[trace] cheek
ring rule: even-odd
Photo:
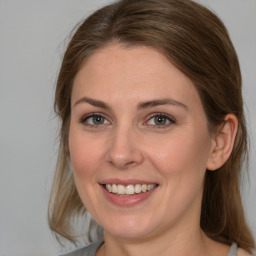
[[[204,178],[209,151],[209,142],[207,134],[201,133],[199,137],[196,133],[189,133],[189,136],[182,132],[182,136],[174,136],[168,140],[162,143],[158,142],[157,146],[149,148],[152,150],[148,153],[151,157],[151,161],[162,177],[163,187],[162,185],[163,195],[162,199],[164,211],[171,215],[173,214],[173,209],[176,208],[176,213],[180,213],[186,209],[190,209],[195,201],[199,210],[201,202],[201,197],[203,189]]]
[[[210,146],[208,134],[204,132],[200,133],[196,132],[193,133],[191,132],[187,134],[185,133],[175,134],[168,139],[161,141],[160,139],[157,144],[156,142],[154,147],[148,147],[148,155],[150,155],[152,161],[155,165],[163,174],[168,175],[178,175],[189,172],[189,175],[197,174],[206,170],[206,165],[209,155]]]
[[[91,175],[97,167],[97,165],[99,162],[100,157],[101,153],[99,149],[102,148],[98,145],[97,140],[95,140],[91,141],[88,137],[83,134],[83,132],[79,131],[71,126],[70,128],[69,141],[69,147],[71,162],[74,170],[74,174],[80,177],[87,176],[87,177]]]
[[[84,132],[80,129],[71,125],[70,129],[69,140],[69,145],[70,157],[73,169],[73,173],[76,186],[79,195],[83,203],[87,209],[91,209],[93,215],[95,215],[94,210],[93,201],[98,199],[95,193],[95,186],[98,187],[98,184],[96,180],[96,174],[99,167],[101,156],[101,150],[98,150],[101,148],[97,139],[90,139],[90,137],[86,136]]]

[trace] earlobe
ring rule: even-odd
[[[229,115],[226,115],[224,121],[221,125],[217,131],[213,140],[211,152],[211,154],[208,160],[207,165],[207,169],[212,171],[217,169],[224,165],[230,156],[232,152],[237,132],[238,126],[238,121],[235,115],[231,114],[227,114]]]

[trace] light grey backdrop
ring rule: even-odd
[[[52,177],[55,165],[57,148],[56,143],[57,125],[52,109],[55,79],[67,40],[68,34],[76,23],[103,4],[111,1],[105,0],[0,0],[0,256],[27,256],[56,255],[64,250],[60,248],[52,236],[47,225],[47,206]],[[250,226],[256,238],[256,145],[256,107],[255,103],[256,87],[256,0],[199,0],[219,15],[227,26],[239,56],[243,77],[245,101],[248,109],[247,115],[251,138],[250,187],[246,180],[243,192],[244,203]],[[69,249],[73,248],[68,245]]]

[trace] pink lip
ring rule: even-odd
[[[113,204],[117,206],[124,207],[130,207],[135,206],[145,201],[146,200],[154,193],[158,186],[155,188],[149,191],[136,194],[132,195],[126,195],[124,196],[111,193],[102,185],[100,185],[101,188],[106,199]],[[141,183],[139,182],[133,183],[129,182],[127,184],[144,184],[146,183]],[[107,183],[103,183],[106,184],[116,184],[115,182],[109,182]],[[117,184],[124,184],[124,183],[117,182]],[[151,184],[153,183],[148,183]]]

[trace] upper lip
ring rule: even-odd
[[[124,180],[115,178],[111,178],[109,179],[105,179],[99,182],[99,184],[118,184],[126,186],[128,185],[145,184],[147,185],[152,184],[157,184],[157,183],[153,181],[149,181],[136,179],[126,179]]]

